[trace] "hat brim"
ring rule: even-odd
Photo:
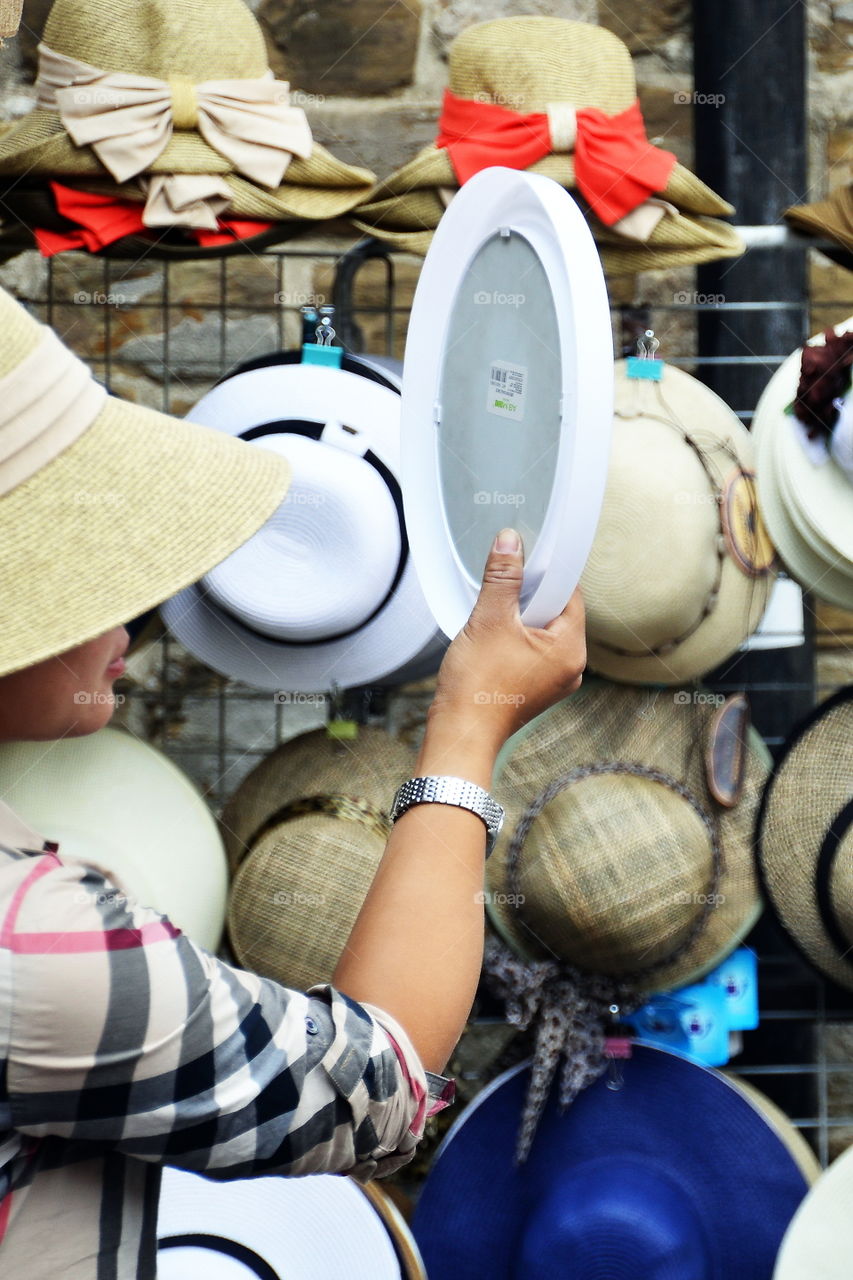
[[[847,686],[821,704],[792,731],[766,785],[757,821],[757,863],[764,891],[775,915],[806,961],[844,988],[853,991],[853,960],[849,946],[843,955],[831,936],[819,902],[819,890],[821,851],[832,823],[851,800],[849,760],[853,723],[853,686]]]
[[[643,976],[639,988],[648,991],[667,990],[694,982],[717,966],[751,930],[763,909],[753,861],[752,838],[754,821],[771,760],[757,731],[749,729],[744,790],[739,802],[731,809],[719,809],[709,797],[705,775],[705,735],[714,707],[666,690],[656,692],[587,679],[578,692],[533,720],[509,740],[499,756],[495,771],[495,794],[507,812],[502,833],[487,866],[487,911],[492,924],[508,944],[524,958],[557,958],[525,923],[524,904],[513,905],[515,891],[507,876],[508,847],[524,810],[551,781],[585,764],[620,761],[657,770],[681,781],[707,811],[717,812],[723,861],[718,904],[709,913],[705,927],[674,963],[658,965]],[[696,905],[682,905],[688,924]],[[707,886],[696,885],[698,896]]]
[[[853,1149],[848,1149],[833,1162],[811,1189],[795,1213],[784,1236],[773,1273],[773,1280],[847,1280],[853,1248],[853,1217],[849,1211],[853,1194]]]
[[[799,206],[793,206],[785,210],[783,216],[790,226],[805,234],[837,241],[839,248],[821,247],[820,251],[832,260],[849,270],[853,270],[853,183],[845,189],[836,192],[827,200]]]
[[[223,930],[228,877],[226,857],[216,823],[206,803],[182,772],[157,750],[126,732],[107,728],[94,735],[52,743],[47,751],[42,743],[7,743],[0,745],[0,796],[38,831],[59,844],[63,860],[75,859],[97,867],[142,904],[166,915],[197,944],[215,952]]]
[[[622,1160],[636,1162],[652,1176],[676,1180],[694,1210],[707,1254],[707,1275],[737,1276],[739,1280],[768,1280],[784,1231],[809,1185],[776,1128],[732,1082],[718,1073],[662,1050],[635,1043],[630,1060],[621,1064],[625,1084],[614,1092],[602,1076],[561,1113],[553,1089],[526,1164],[516,1168],[513,1159],[517,1128],[528,1083],[528,1063],[513,1068],[483,1090],[447,1134],[422,1190],[412,1226],[431,1280],[510,1280],[519,1274],[517,1266],[527,1220],[568,1171],[580,1176],[585,1165],[606,1161],[616,1180]],[[617,1242],[602,1238],[596,1243],[618,1276],[644,1275],[643,1258],[626,1257]],[[630,1206],[638,1215],[654,1211],[649,1203]],[[542,1275],[559,1274],[553,1267]]]
[[[360,1187],[350,1179],[327,1173],[301,1178],[267,1177],[227,1182],[215,1181],[190,1172],[166,1167],[163,1174],[158,1216],[158,1276],[165,1280],[235,1280],[253,1273],[261,1277],[286,1276],[291,1280],[310,1280],[314,1277],[345,1277],[349,1280],[400,1280],[400,1265],[394,1244],[381,1216]]]
[[[0,499],[3,536],[0,552],[0,674],[11,672],[65,651],[145,612],[211,569],[255,533],[287,493],[291,468],[282,458],[204,428],[110,397],[90,427],[55,459]],[[0,321],[7,357],[17,350],[21,358],[34,349],[41,337],[41,327],[8,295],[0,293]]]

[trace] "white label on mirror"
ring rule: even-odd
[[[497,416],[523,421],[526,394],[527,370],[525,366],[498,361],[491,361],[490,370],[487,410]]]

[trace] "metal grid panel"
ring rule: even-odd
[[[24,293],[36,312],[57,328],[116,392],[181,415],[234,363],[275,348],[299,345],[302,304],[338,302],[341,337],[351,349],[401,357],[418,259],[387,256],[375,246],[362,259],[347,259],[341,271],[339,252],[325,243],[255,256],[191,262],[120,261],[67,254],[46,267],[29,256]],[[760,953],[762,1028],[745,1036],[744,1051],[731,1066],[778,1102],[807,1137],[824,1164],[853,1140],[853,1032],[850,996],[826,984],[804,964],[767,915],[750,940]],[[136,660],[138,682],[128,685],[120,717],[129,729],[160,747],[201,786],[217,809],[250,769],[279,742],[324,722],[329,709],[321,696],[273,695],[248,689],[210,673],[165,636],[143,645]],[[796,307],[801,304],[768,300],[731,304],[686,293],[642,306],[632,299],[613,308],[615,344],[628,354],[638,333],[650,326],[664,338],[662,357],[691,370],[696,366],[695,316],[707,308],[744,311]],[[431,694],[427,686],[402,698],[360,692],[350,712],[362,718],[383,718],[411,739],[418,734]],[[834,685],[762,678],[760,669],[747,688],[782,698],[825,697]],[[827,323],[853,311],[853,299],[811,302],[812,315],[825,311]],[[770,373],[787,352],[720,358],[718,362],[762,364]],[[850,630],[833,639],[853,648]],[[829,639],[816,620],[816,640]],[[752,405],[736,408],[747,421]]]

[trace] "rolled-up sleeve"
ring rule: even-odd
[[[327,984],[301,993],[221,962],[195,945],[159,914],[137,905],[94,869],[46,855],[32,860],[1,929],[11,1015],[6,1082],[13,1127],[32,1137],[53,1136],[227,1178],[273,1173],[348,1172],[361,1179],[388,1174],[412,1157],[427,1116],[452,1098],[452,1083],[426,1074],[403,1029],[381,1010],[353,1001]]]

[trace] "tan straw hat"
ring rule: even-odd
[[[182,204],[209,206],[228,216],[260,220],[315,220],[336,217],[351,208],[369,188],[373,174],[342,163],[313,141],[303,110],[289,104],[288,84],[272,79],[261,28],[243,0],[55,0],[41,43],[37,108],[0,137],[0,176],[18,179],[74,178],[76,186],[146,203],[146,222]],[[202,226],[189,214],[173,221]],[[14,198],[19,183],[8,186]]]
[[[663,362],[659,382],[629,378],[625,360],[616,363],[615,416],[609,477],[598,530],[581,583],[585,598],[590,668],[617,681],[678,684],[701,676],[728,658],[757,626],[766,607],[775,578],[774,554],[757,507],[751,439],[737,417],[716,394],[685,372]]]
[[[324,728],[292,739],[273,752],[246,778],[223,810],[222,829],[230,864],[236,871],[228,907],[227,926],[235,956],[242,966],[300,990],[331,978],[382,856],[390,826],[389,810],[397,789],[414,772],[415,752],[377,727],[360,727],[354,741],[336,741]]]
[[[816,595],[842,608],[853,609],[853,394],[850,363],[853,347],[853,316],[836,326],[826,362],[819,359],[803,378],[803,362],[807,354],[813,357],[827,347],[827,333],[819,334],[789,356],[773,374],[756,407],[752,430],[758,461],[759,496],[769,531],[791,576]],[[835,352],[836,340],[847,334],[846,350]]]
[[[853,685],[849,685],[821,704],[796,729],[789,739],[767,785],[758,821],[758,862],[767,897],[781,923],[808,961],[830,978],[848,989],[853,989],[853,752]]]
[[[495,796],[506,809],[505,828],[487,868],[489,914],[500,934],[523,956],[552,958],[584,971],[624,980],[640,991],[666,990],[693,982],[720,963],[755,923],[761,908],[752,855],[752,828],[770,758],[757,733],[750,728],[744,744],[745,765],[742,795],[731,807],[723,807],[712,796],[720,755],[713,738],[719,698],[705,691],[653,691],[588,680],[579,692],[535,719],[510,740],[497,763]]]
[[[531,163],[514,161],[505,150],[487,163],[523,168],[552,178],[571,191],[577,191],[575,155],[576,110],[592,108],[611,117],[636,108],[637,90],[629,49],[614,34],[595,25],[555,18],[519,16],[474,25],[461,34],[451,46],[449,92],[464,102],[505,109],[516,117],[547,112],[545,151],[551,150]],[[642,202],[645,226],[615,229],[590,212],[590,222],[607,270],[614,275],[738,256],[745,247],[733,229],[717,219],[733,212],[731,206],[677,162],[655,190],[655,203]],[[397,172],[378,184],[357,209],[356,226],[398,246],[417,253],[425,253],[446,204],[460,184],[448,150],[433,143]],[[651,149],[653,164],[659,167],[664,154]],[[523,148],[528,124],[520,123]]]
[[[853,1215],[850,1210],[853,1199],[853,1148],[847,1148],[816,1181],[791,1220],[782,1241],[773,1273],[773,1280],[848,1280],[853,1254]]]
[[[82,643],[144,612],[211,569],[252,535],[282,500],[289,482],[290,466],[280,457],[206,429],[109,397],[52,331],[37,323],[7,292],[0,292],[0,675],[31,665]]]
[[[834,241],[839,248],[822,248],[827,257],[853,271],[853,182],[836,190],[824,201],[789,207],[784,213],[785,220],[797,230],[821,239]]]

